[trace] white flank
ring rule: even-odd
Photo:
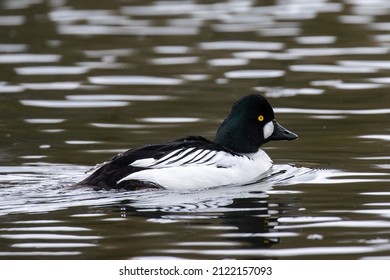
[[[214,151],[203,150],[187,153],[191,149],[183,150],[181,154],[173,156],[179,150],[172,152],[163,158],[159,160],[149,158],[135,161],[131,166],[139,166],[152,168],[134,173],[127,176],[118,181],[118,183],[128,180],[137,180],[154,182],[168,189],[186,189],[203,188],[226,185],[234,185],[250,183],[260,179],[264,173],[272,167],[272,161],[264,151],[260,150],[256,153],[244,155],[239,155],[235,156],[222,151],[218,152]]]

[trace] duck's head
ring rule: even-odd
[[[299,138],[296,134],[286,129],[276,122],[273,109],[267,100],[262,96],[258,94],[251,94],[242,98],[235,103],[226,119],[222,123],[217,132],[215,142],[237,153],[254,153],[258,151],[261,145],[271,140],[293,140]]]

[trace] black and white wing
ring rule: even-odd
[[[221,164],[219,167],[223,167],[225,161],[221,160],[228,155],[237,155],[232,152],[217,144],[202,137],[196,137],[192,136],[165,143],[150,145],[135,149],[132,149],[118,155],[109,161],[100,166],[95,172],[78,184],[92,186],[100,188],[123,188],[132,189],[136,184],[138,189],[138,187],[146,183],[141,180],[132,179],[132,177],[137,178],[135,174],[145,170],[158,169],[164,169],[178,167],[205,166]],[[148,187],[160,187],[156,182],[152,185],[148,185]]]

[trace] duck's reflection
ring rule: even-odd
[[[179,240],[174,240],[176,236],[184,236],[183,232],[186,231],[185,238],[180,238],[180,251],[192,247],[194,243],[204,245],[201,249],[207,247],[207,249],[230,249],[236,250],[243,249],[254,249],[269,248],[280,242],[280,238],[276,229],[277,221],[280,214],[280,209],[286,210],[289,204],[278,204],[272,203],[272,209],[270,209],[269,196],[266,192],[239,192],[243,197],[231,197],[230,193],[227,198],[198,198],[197,202],[189,203],[182,200],[182,204],[176,196],[176,204],[160,206],[145,207],[145,201],[142,208],[139,201],[124,201],[116,208],[122,217],[131,216],[139,216],[145,218],[151,222],[164,224],[169,223],[180,223],[183,225],[175,228],[177,232],[172,235],[172,244]],[[213,248],[213,244],[210,240],[216,241],[226,245],[225,247]],[[167,195],[165,198],[167,201],[174,198]],[[183,245],[183,242],[189,245]],[[228,248],[226,246],[232,246]]]
[[[265,194],[263,198],[259,199],[259,197],[245,198],[240,198],[234,199],[231,205],[226,208],[237,209],[237,211],[226,211],[219,217],[223,224],[236,227],[236,229],[226,233],[223,236],[228,239],[238,241],[241,243],[243,248],[268,248],[279,242],[280,238],[269,237],[268,233],[276,231],[274,228],[277,223],[278,216],[272,215],[273,211],[269,209],[269,204]]]

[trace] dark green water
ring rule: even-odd
[[[338,1],[133,1],[9,0],[0,2],[0,259],[133,259],[168,258],[200,259],[390,259],[390,94],[390,4],[387,0],[367,1],[352,0]],[[96,192],[91,190],[74,190],[67,187],[83,178],[90,168],[129,148],[190,135],[201,135],[213,139],[216,130],[235,100],[252,91],[263,93],[274,107],[278,121],[300,135],[299,141],[268,143],[264,148],[275,163],[273,176],[253,185],[185,191]]]

